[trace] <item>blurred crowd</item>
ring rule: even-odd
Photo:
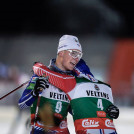
[[[30,76],[29,75],[24,73],[25,72],[21,72],[17,66],[12,66],[5,64],[1,62],[0,63],[0,97],[1,97],[8,93],[26,81],[29,80]],[[25,86],[17,90],[11,94],[4,98],[0,101],[0,105],[6,105],[4,106],[13,105],[18,106],[18,100],[20,97],[25,87]]]

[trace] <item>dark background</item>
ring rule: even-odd
[[[134,19],[133,15],[134,11],[134,1],[126,0],[122,1],[122,0],[69,0],[49,0],[31,1],[21,0],[19,1],[8,1],[0,2],[0,32],[1,36],[6,35],[32,34],[30,33],[38,34],[60,34],[65,33],[75,34],[73,33],[82,34],[107,34],[113,37],[117,37],[121,38],[126,37],[134,37]]]
[[[96,78],[105,82],[110,82],[112,89],[114,100],[114,104],[120,108],[120,116],[115,125],[117,129],[118,134],[132,134],[134,121],[133,117],[134,95],[134,55],[134,16],[134,1],[126,0],[37,0],[13,0],[11,1],[5,0],[0,2],[0,98],[26,81],[29,80],[32,74],[31,70],[34,62],[39,61],[48,66],[50,59],[56,57],[59,39],[63,34],[68,34],[77,36],[83,48],[83,58]],[[29,129],[27,130],[25,125],[27,121],[28,117],[30,117],[29,113],[29,109],[20,110],[18,106],[18,101],[25,87],[25,86],[0,101],[0,126],[1,134],[24,134],[29,133]],[[72,127],[74,126],[69,123]]]

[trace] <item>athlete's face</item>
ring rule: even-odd
[[[81,57],[82,56],[79,56],[83,54],[78,50],[74,50],[68,51],[69,50],[65,50],[64,49],[63,54],[62,66],[65,71],[69,70],[73,70],[76,65],[79,61]]]

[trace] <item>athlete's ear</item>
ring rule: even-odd
[[[60,51],[58,54],[58,56],[62,57],[64,55],[64,51]]]

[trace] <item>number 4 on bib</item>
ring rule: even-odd
[[[102,99],[98,99],[97,106],[99,108],[102,110],[105,108],[103,108]]]

